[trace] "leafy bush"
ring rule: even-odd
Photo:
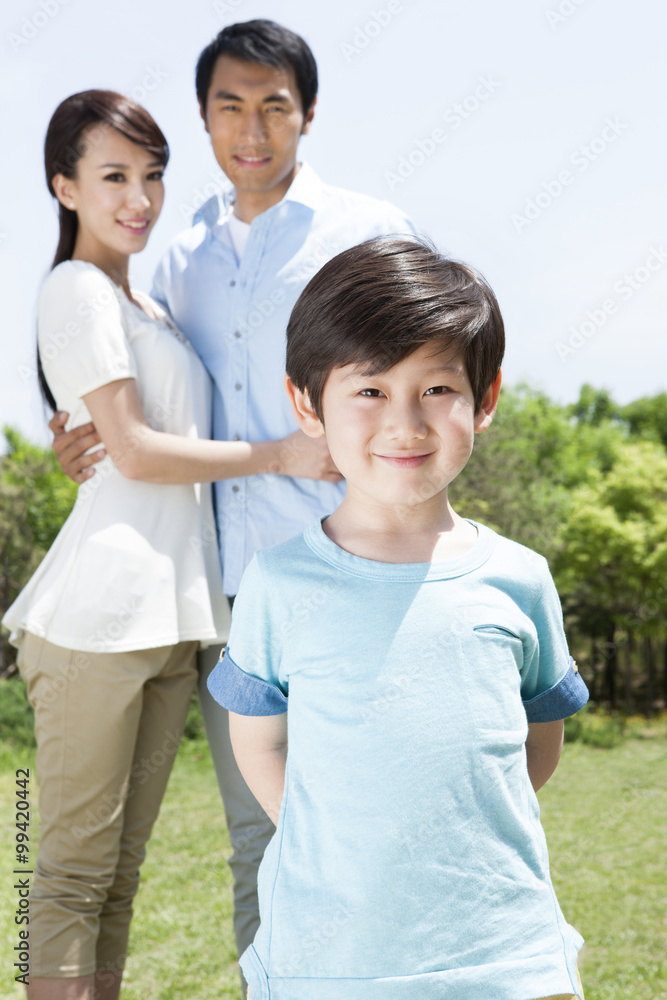
[[[607,749],[617,745],[625,737],[625,720],[622,716],[599,709],[592,708],[586,705],[575,715],[565,720],[565,742],[572,742],[579,741],[589,746]]]
[[[189,710],[184,729],[184,738],[191,740],[205,739],[205,732],[199,699],[196,690],[192,695]]]
[[[7,680],[0,680],[0,741],[5,742],[18,749],[35,748],[34,723],[34,713],[28,701],[24,682],[18,678]]]

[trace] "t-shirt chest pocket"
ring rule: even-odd
[[[479,729],[497,732],[524,730],[526,723],[520,689],[524,650],[521,634],[515,623],[504,622],[497,614],[493,616],[480,617],[469,623],[468,635],[463,638],[468,687],[472,713]]]

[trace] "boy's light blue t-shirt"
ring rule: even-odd
[[[235,604],[228,650],[208,682],[213,696],[232,711],[255,716],[289,711],[285,789],[276,833],[267,849],[259,874],[261,926],[241,962],[254,1000],[423,1000],[430,998],[525,1000],[557,993],[576,993],[576,958],[583,939],[563,918],[550,881],[546,843],[526,766],[527,721],[546,721],[572,715],[587,699],[585,685],[573,671],[563,630],[561,607],[545,559],[479,525],[477,545],[459,559],[433,564],[386,564],[359,558],[335,546],[317,522],[296,538],[256,555],[246,572]]]

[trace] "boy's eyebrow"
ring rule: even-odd
[[[448,373],[451,374],[461,375],[465,374],[465,370],[463,366],[453,367],[454,366],[443,364],[445,365],[436,365],[428,369],[424,374],[427,375]]]
[[[373,372],[373,370],[367,367],[365,369],[360,366],[355,365],[350,367],[352,369],[340,377],[342,381],[349,380],[356,378],[371,378],[380,377],[390,369],[387,369],[383,372]],[[463,366],[455,367],[445,364],[436,364],[423,373],[426,377],[437,374],[452,374],[460,376],[465,375],[465,370]]]

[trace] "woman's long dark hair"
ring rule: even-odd
[[[105,90],[88,90],[70,96],[59,105],[51,118],[45,139],[44,156],[47,185],[51,194],[56,197],[52,179],[59,173],[69,178],[76,178],[76,164],[89,147],[99,141],[110,127],[151,154],[166,167],[169,157],[169,148],[164,135],[149,113],[134,101],[116,92]],[[75,247],[78,225],[77,214],[58,201],[59,223],[59,241],[51,269],[71,258]],[[37,365],[39,383],[44,398],[52,410],[56,410],[56,403],[44,375],[38,348]]]

